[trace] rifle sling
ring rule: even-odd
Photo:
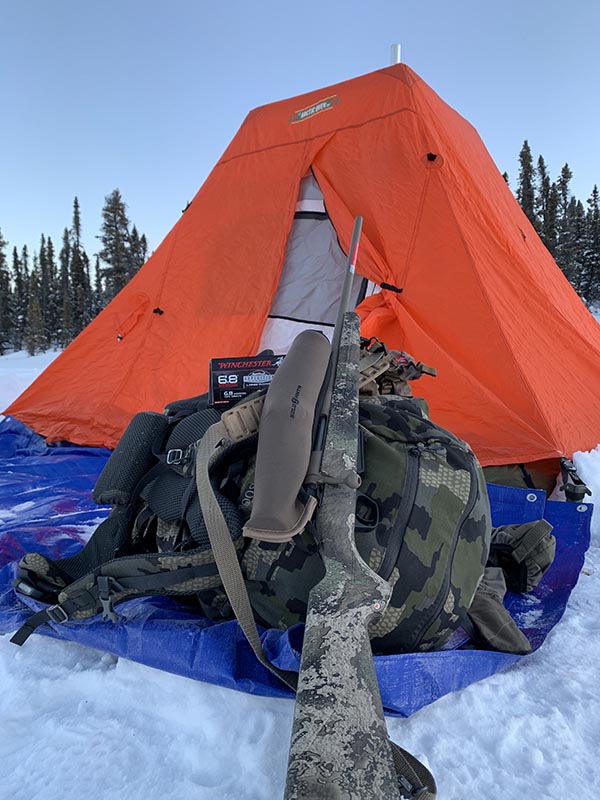
[[[215,561],[226,593],[232,608],[246,638],[259,662],[275,675],[289,688],[295,692],[298,677],[295,672],[279,669],[270,662],[263,649],[255,622],[252,609],[234,545],[226,522],[216,498],[209,476],[209,469],[219,452],[219,444],[224,440],[228,441],[227,429],[223,423],[219,422],[210,427],[199,443],[196,460],[196,478],[199,500]]]
[[[398,781],[401,787],[409,792],[408,797],[415,800],[436,800],[437,788],[435,780],[428,769],[414,756],[389,739],[389,743],[391,747],[394,766],[398,777]],[[415,787],[420,787],[415,791]]]

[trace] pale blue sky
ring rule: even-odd
[[[248,113],[254,107],[344,80],[389,65],[391,44],[401,42],[403,60],[476,127],[501,171],[508,170],[512,186],[516,185],[518,151],[528,137],[535,157],[542,152],[554,178],[566,160],[574,171],[573,192],[584,201],[600,178],[599,114],[600,62],[600,4],[595,0],[421,0],[272,1],[201,0],[0,0],[0,228],[9,244],[37,249],[42,231],[59,244],[63,228],[70,225],[74,195],[79,196],[87,251],[96,252],[104,197],[118,186],[128,206],[130,216],[155,250],[197,190]]]

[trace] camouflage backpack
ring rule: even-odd
[[[491,530],[489,503],[481,469],[468,444],[429,420],[424,401],[410,397],[383,395],[362,398],[359,408],[365,467],[357,499],[355,534],[358,550],[368,565],[394,587],[389,607],[370,632],[374,652],[391,653],[434,649],[442,646],[463,622],[486,566]],[[257,618],[268,627],[286,628],[305,619],[309,589],[325,574],[311,527],[286,545],[251,540],[241,559],[247,587]],[[242,509],[248,509],[252,486],[250,475],[242,498]]]
[[[115,605],[135,597],[156,594],[174,595],[199,604],[199,611],[217,622],[233,615],[223,588],[198,495],[195,471],[196,447],[219,419],[230,427],[230,441],[210,464],[209,481],[241,565],[255,620],[269,627],[285,628],[304,619],[308,594],[323,572],[313,524],[286,544],[267,542],[242,537],[242,528],[252,508],[253,467],[262,397],[254,397],[222,415],[208,406],[206,395],[169,405],[163,414],[143,412],[135,416],[99,477],[93,494],[97,503],[114,508],[79,554],[56,562],[34,552],[21,558],[15,588],[50,605],[30,618],[12,640],[21,644],[40,623],[85,619],[101,612],[106,619],[117,620]],[[375,652],[397,652],[439,648],[465,620],[487,562],[491,530],[489,506],[481,469],[468,444],[430,421],[424,401],[411,397],[407,381],[429,370],[404,354],[388,353],[380,344],[365,343],[361,365],[362,398],[360,403],[362,483],[357,499],[355,534],[358,548],[366,563],[394,586],[390,606],[371,632]]]

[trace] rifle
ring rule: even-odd
[[[391,593],[390,585],[366,565],[355,546],[354,525],[356,490],[361,483],[356,470],[358,444],[359,318],[355,312],[347,311],[363,218],[356,217],[341,302],[333,338],[331,358],[322,395],[324,399],[317,426],[308,480],[322,485],[316,521],[319,548],[325,568],[325,576],[310,592],[298,683],[284,800],[326,799],[337,800],[372,800],[376,798],[434,798],[435,781],[418,761],[389,741],[367,628],[387,607]]]

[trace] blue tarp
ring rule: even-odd
[[[96,506],[91,497],[93,486],[108,457],[108,450],[69,446],[48,448],[43,439],[13,418],[0,421],[0,632],[14,632],[40,604],[16,595],[11,585],[17,560],[26,552],[38,551],[55,560],[78,552],[95,526],[107,515],[109,509]],[[282,697],[290,694],[256,660],[236,622],[212,624],[167,598],[145,598],[118,605],[119,622],[104,622],[98,617],[82,622],[40,627],[40,633],[71,640],[170,672],[256,694]],[[553,525],[557,543],[556,560],[535,592],[525,596],[509,595],[506,604],[536,650],[564,614],[568,598],[579,576],[590,537],[591,504],[547,502],[543,492],[488,485],[494,526],[544,518]],[[462,647],[465,637],[454,636],[450,649],[436,652],[375,657],[385,712],[406,716],[450,692],[495,673],[520,660],[519,656]],[[296,626],[288,631],[263,631],[263,645],[272,662],[283,668],[298,670],[303,626]]]

